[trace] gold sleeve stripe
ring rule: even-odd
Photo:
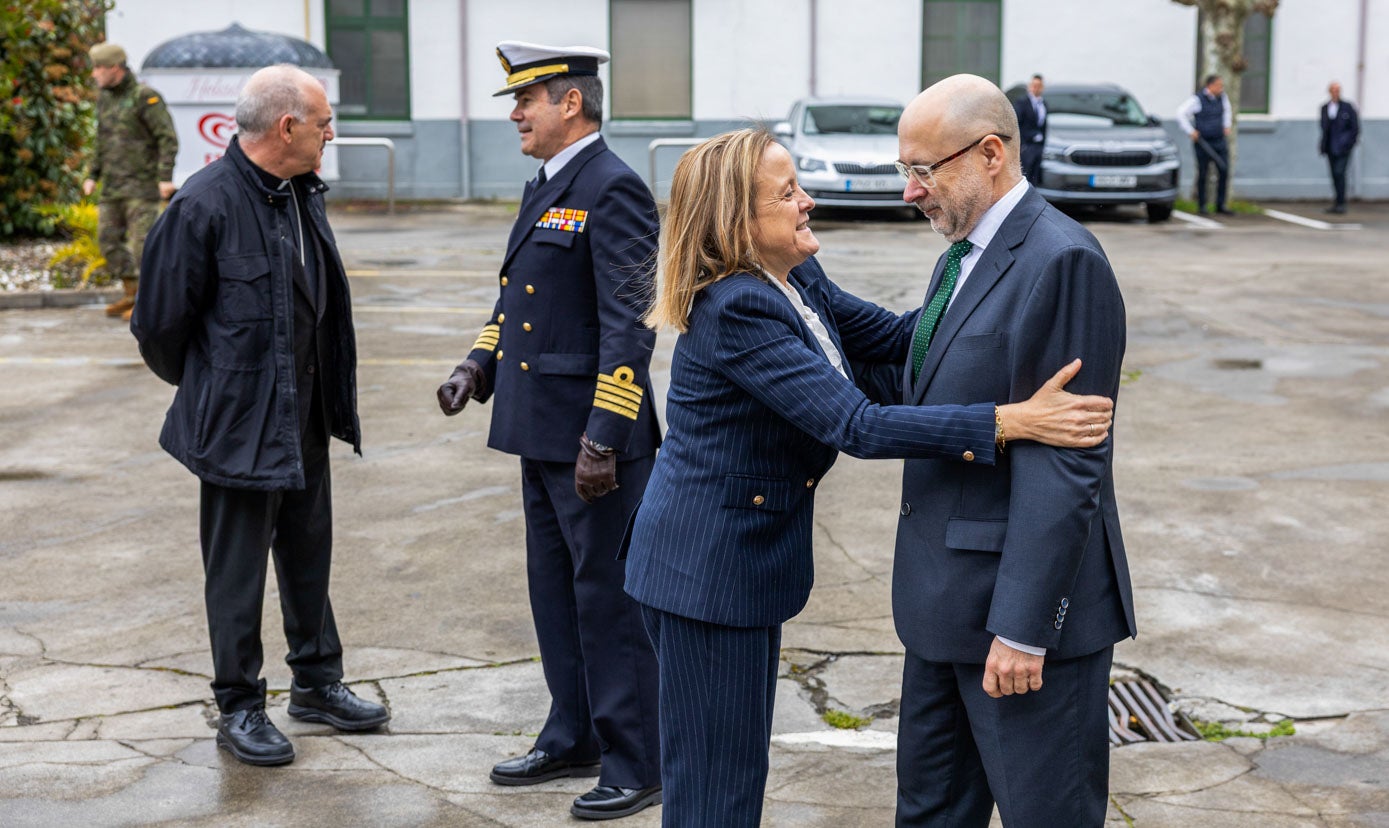
[[[601,399],[595,399],[594,407],[606,410],[634,421],[637,419],[637,414],[630,410],[613,404]]]
[[[634,404],[639,406],[643,398],[643,394],[641,389],[633,390],[609,383],[599,381],[597,385],[598,391],[607,393],[615,397],[627,400]]]
[[[640,411],[640,404],[629,400],[606,392],[602,388],[595,392],[595,405],[604,402],[628,410],[634,415]]]
[[[500,329],[498,325],[494,324],[487,324],[482,330],[474,344],[472,350],[479,350],[494,351],[499,342],[500,334]]]

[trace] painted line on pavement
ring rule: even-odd
[[[897,735],[891,732],[874,730],[836,730],[791,733],[774,735],[771,742],[791,745],[816,744],[834,747],[885,750],[896,749]]]
[[[1224,225],[1206,217],[1175,210],[1171,213],[1171,217],[1188,223],[1194,226],[1206,229],[1224,229]]]
[[[1305,217],[1267,208],[1262,212],[1268,217],[1310,228],[1320,230],[1360,230],[1364,228],[1358,223],[1334,223]]]

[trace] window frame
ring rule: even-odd
[[[1241,87],[1240,106],[1236,115],[1266,115],[1271,113],[1272,93],[1273,46],[1274,38],[1273,32],[1274,18],[1252,9],[1243,24],[1243,44],[1248,44],[1248,28],[1253,17],[1257,15],[1265,17],[1267,29],[1265,51],[1267,59],[1266,65],[1262,69],[1262,84],[1263,102],[1261,107],[1252,107],[1248,105],[1244,90],[1248,88],[1249,70],[1241,72]],[[1205,46],[1204,37],[1204,12],[1198,12],[1196,31],[1196,46],[1194,76],[1194,88],[1198,90],[1202,88],[1203,73],[1201,64]],[[1247,54],[1247,50],[1242,44],[1242,52]]]
[[[336,114],[340,120],[390,122],[411,121],[413,110],[411,74],[411,49],[409,23],[410,7],[408,0],[403,0],[401,15],[381,17],[372,15],[372,5],[375,0],[363,0],[363,14],[359,16],[335,15],[332,10],[333,0],[324,0],[325,50],[337,68],[337,61],[333,56],[334,29],[361,32],[365,42],[363,65],[367,82],[365,92],[365,112],[343,112],[341,99],[336,108]],[[402,35],[404,50],[404,114],[382,114],[375,111],[371,83],[373,75],[373,50],[371,46],[371,33],[380,30],[398,32]]]
[[[672,124],[691,123],[694,118],[694,62],[695,58],[694,23],[694,10],[695,0],[680,0],[687,5],[687,22],[689,63],[687,69],[687,85],[688,105],[687,112],[683,115],[652,116],[619,114],[618,105],[618,85],[616,81],[616,67],[610,64],[609,79],[605,93],[608,111],[608,120],[615,122],[630,123]],[[608,4],[608,41],[610,48],[614,46],[614,20],[618,3],[611,0]]]
[[[919,78],[924,89],[943,78],[927,78],[927,42],[929,35],[927,28],[927,8],[933,4],[942,5],[949,3],[972,6],[993,6],[997,11],[997,27],[992,37],[998,46],[993,57],[993,70],[994,76],[989,79],[1001,86],[1003,39],[1003,0],[922,0],[922,20],[919,41],[921,45],[919,72]],[[952,33],[951,43],[960,43],[958,34]],[[955,74],[965,70],[956,65],[949,74]],[[982,40],[985,38],[973,38],[973,40]]]

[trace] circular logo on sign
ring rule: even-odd
[[[237,131],[234,117],[219,113],[208,113],[200,118],[198,124],[198,131],[206,141],[216,146],[224,148],[228,146],[231,136]]]

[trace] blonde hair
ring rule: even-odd
[[[763,155],[775,139],[766,129],[743,129],[718,135],[684,153],[675,169],[659,255],[655,300],[643,320],[652,330],[669,327],[686,332],[693,300],[698,292],[725,277],[744,271],[759,272],[753,236],[757,170]]]

